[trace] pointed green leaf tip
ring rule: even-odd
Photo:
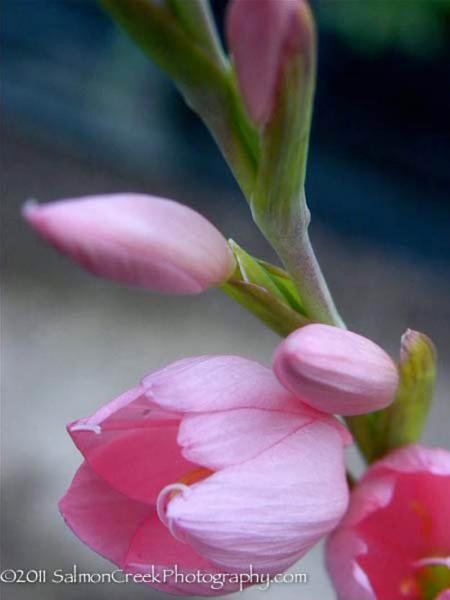
[[[411,330],[407,330],[401,340],[401,346],[399,367],[399,385],[395,400],[388,408],[370,415],[364,415],[370,419],[366,424],[365,439],[361,446],[364,453],[369,462],[378,459],[393,449],[419,441],[426,422],[434,392],[436,375],[436,352],[433,342],[424,334]]]
[[[230,239],[229,244],[233,252],[239,267],[241,277],[244,282],[253,283],[265,289],[282,300],[285,300],[281,292],[267,271],[262,265],[235,242]]]
[[[385,419],[386,429],[383,435],[384,447],[388,450],[419,441],[426,421],[434,392],[436,373],[436,351],[433,343],[426,335],[412,330],[407,330],[402,337],[399,369],[400,381],[396,398],[393,404],[386,410]]]
[[[236,270],[232,277],[222,286],[224,292],[259,318],[264,323],[281,336],[285,336],[310,322],[302,313],[300,300],[293,284],[289,277],[283,270],[268,263],[255,259],[231,239],[229,242],[235,256],[237,264]]]

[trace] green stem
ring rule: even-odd
[[[297,235],[284,239],[277,238],[272,240],[272,244],[280,257],[296,285],[306,313],[311,320],[339,327],[345,328],[345,324],[338,312],[319,264],[310,241],[307,228]]]
[[[227,59],[224,53],[217,31],[215,27],[208,0],[168,0],[168,4],[176,16],[183,25],[187,33],[198,41],[218,64],[225,68],[227,63]]]
[[[170,75],[188,105],[203,121],[212,134],[247,198],[251,197],[255,183],[258,165],[259,139],[257,133],[248,120],[237,89],[233,69],[221,51],[205,2],[180,0],[170,0],[169,4],[161,3],[156,0],[100,0],[101,4],[151,58]]]

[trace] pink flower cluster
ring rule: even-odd
[[[257,573],[277,574],[288,568],[338,525],[347,510],[348,498],[343,449],[352,439],[343,425],[332,414],[351,415],[380,409],[393,401],[398,383],[397,367],[379,346],[355,333],[315,323],[296,331],[280,344],[274,356],[274,370],[239,356],[207,356],[184,359],[145,377],[140,385],[113,400],[92,416],[69,425],[69,433],[85,459],[60,506],[67,523],[82,541],[130,573],[147,573],[153,564],[160,572],[176,564],[184,571],[246,573],[250,567]],[[348,512],[327,545],[329,569],[342,600],[419,598],[429,570],[448,564],[450,459],[447,452],[408,447],[372,467],[353,493]],[[193,293],[226,280],[234,268],[234,258],[224,238],[209,222],[195,212],[174,202],[145,196],[123,195],[28,206],[24,213],[34,227],[61,250],[97,274],[162,291]],[[238,590],[237,584],[228,583],[219,592],[206,585],[169,583],[152,585],[177,594],[216,594]]]
[[[131,574],[156,574],[152,587],[180,595],[213,595],[237,591],[242,583],[229,577],[219,589],[204,581],[158,580],[158,575],[175,567],[183,574],[277,574],[287,569],[327,535],[327,566],[340,600],[450,600],[450,452],[418,446],[405,446],[372,465],[349,496],[343,451],[352,438],[336,415],[351,417],[383,409],[393,402],[400,382],[397,366],[380,346],[355,333],[315,322],[292,333],[276,349],[272,369],[240,356],[202,356],[183,359],[147,376],[136,386],[88,417],[69,424],[68,431],[84,459],[59,507],[71,530],[90,547]],[[238,268],[232,251],[223,235],[199,213],[173,201],[133,193],[67,200],[45,205],[27,204],[23,214],[36,231],[64,253],[95,274],[162,293],[195,294],[226,283]],[[283,88],[286,73],[300,71],[313,82],[314,26],[309,8],[303,0],[235,0],[228,15],[228,36],[237,78],[248,115],[257,129],[269,129],[276,113],[277,94],[291,92]]]

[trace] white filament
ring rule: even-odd
[[[431,556],[433,557],[428,557],[415,562],[414,565],[416,567],[422,567],[440,565],[445,566],[450,569],[450,557]]]
[[[175,491],[179,492],[183,495],[190,494],[192,490],[186,485],[182,483],[174,483],[166,486],[162,489],[158,496],[156,504],[156,508],[157,514],[160,520],[169,530],[172,536],[178,540],[184,542],[176,533],[173,527],[172,519],[167,516],[166,507],[166,499],[167,495]]]

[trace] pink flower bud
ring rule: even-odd
[[[194,294],[221,283],[229,277],[235,268],[234,257],[225,239],[213,225],[197,212],[177,202],[149,196],[134,194],[118,194],[66,200],[44,205],[28,204],[24,210],[24,216],[35,229],[58,249],[95,274],[120,282],[167,293],[184,294]]]
[[[394,399],[399,380],[398,372],[395,364],[386,352],[370,340],[354,333],[335,327],[319,324],[311,324],[296,331],[278,346],[274,359],[274,369],[277,376],[284,386],[299,396],[302,401],[317,409],[330,413],[345,415],[353,415],[376,411],[390,404]]]
[[[228,16],[228,40],[235,64],[240,87],[250,116],[258,125],[265,126],[273,111],[285,67],[292,57],[300,57],[308,71],[314,51],[314,25],[310,10],[305,0],[233,0]]]
[[[423,599],[450,600],[450,451],[413,445],[397,450],[371,466],[352,494],[348,512],[329,539],[327,550],[327,565],[339,600],[418,600]]]

